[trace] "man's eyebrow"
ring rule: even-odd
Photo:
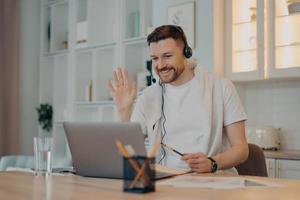
[[[174,52],[169,51],[167,52],[162,53],[162,55],[172,54]],[[155,57],[159,57],[156,55],[150,55],[151,58]]]

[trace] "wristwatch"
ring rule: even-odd
[[[208,158],[211,162],[211,173],[215,173],[218,169],[218,164],[217,163],[213,158],[209,157]]]

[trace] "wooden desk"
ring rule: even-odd
[[[236,200],[272,200],[276,199],[293,200],[300,198],[300,181],[281,180],[266,178],[257,178],[258,180],[271,181],[284,185],[286,187],[274,188],[256,188],[219,190],[194,188],[174,188],[166,186],[157,186],[156,192],[145,194],[132,194],[122,192],[122,180],[117,180],[90,178],[86,178],[72,175],[68,176],[52,176],[46,182],[45,177],[36,177],[31,174],[19,172],[0,172],[0,199],[7,199],[12,200],[25,199],[40,200],[44,199],[48,200],[52,199],[59,200],[59,199],[68,200],[72,199],[77,200],[101,199],[108,200],[112,199],[115,200],[141,199],[146,200],[150,199],[179,200],[197,199]]]

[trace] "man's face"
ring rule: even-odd
[[[157,42],[154,42],[150,44],[150,52],[152,60],[152,65],[155,71],[158,75],[159,76],[162,83],[170,83],[175,82],[182,73],[184,70],[184,66],[185,58],[183,54],[183,45],[180,45],[180,43],[176,41],[172,38],[166,38],[168,39],[161,40]]]

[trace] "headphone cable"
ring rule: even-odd
[[[161,107],[163,120],[162,127],[163,129],[161,135],[161,143],[163,143],[164,138],[166,134],[166,127],[165,129],[166,117],[164,111],[164,99],[165,85],[159,81],[159,85],[161,86],[162,90],[162,105]],[[162,160],[164,159],[166,155],[166,151],[164,146],[162,145],[161,144],[162,152],[162,156],[158,163],[161,164]]]

